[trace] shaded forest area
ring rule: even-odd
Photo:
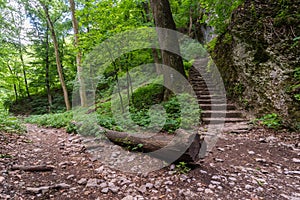
[[[247,0],[63,0],[0,0],[0,199],[120,199],[124,200],[151,199],[299,199],[300,109],[300,1],[280,0],[255,1]]]

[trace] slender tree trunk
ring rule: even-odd
[[[162,74],[162,72],[161,65],[160,65],[162,62],[160,58],[161,54],[161,52],[155,48],[152,48],[152,54],[154,61],[157,74]],[[152,22],[153,19],[151,18],[150,11],[150,6],[148,1],[144,1],[146,2],[142,2],[143,8],[145,12],[146,16],[143,18],[145,18],[145,22],[147,23]]]
[[[49,67],[50,69],[49,52],[49,27],[47,23],[46,35],[45,39],[46,47],[45,66],[45,79],[47,95],[48,99],[49,107],[49,112],[51,112],[52,100],[51,89],[50,84]]]
[[[17,25],[17,21],[16,23],[15,18],[12,14],[12,18],[14,23],[17,27],[18,29],[16,30],[18,39],[18,46],[16,45],[17,49],[18,47],[20,59],[21,61],[22,71],[24,78],[24,80],[26,91],[27,96],[30,101],[31,99],[28,86],[27,78],[26,73],[26,69],[24,68],[26,68],[23,56],[23,52],[21,40],[21,26]]]
[[[178,40],[176,32],[167,31],[161,30],[157,30],[159,42],[161,47],[165,47],[166,48],[161,50],[163,64],[167,66],[172,68],[185,77],[186,75],[184,69],[183,62],[181,56],[166,50],[167,49],[171,49],[175,52],[180,52]],[[150,2],[153,14],[156,27],[173,30],[176,31],[176,26],[172,16],[169,0],[150,0]],[[176,74],[172,74],[168,69],[164,67],[163,69],[164,79],[165,85],[168,87],[172,87],[173,84],[176,84]],[[165,91],[164,98],[165,100],[169,98],[171,94],[170,90],[166,89]]]
[[[31,101],[31,98],[29,90],[27,78],[26,71],[25,66],[26,68],[23,57],[22,47],[20,46],[19,52],[20,54],[20,58],[22,66],[22,68],[24,79],[26,91],[27,96],[30,101]],[[21,45],[21,42],[20,44]]]
[[[77,69],[78,79],[80,87],[79,90],[80,96],[81,106],[86,107],[87,105],[87,99],[86,94],[85,83],[84,79],[82,75],[82,68],[81,64],[82,54],[81,50],[79,48],[79,38],[78,34],[79,34],[78,22],[76,18],[75,4],[74,0],[69,0],[72,17],[72,21],[74,32],[75,44],[75,48],[76,46],[78,53],[77,51],[76,59]]]
[[[13,85],[15,96],[15,101],[17,102],[18,101],[18,97],[17,86],[14,81]],[[10,68],[9,63],[7,66],[12,76],[13,74],[14,76],[14,74],[11,67]]]
[[[59,52],[59,48],[54,27],[54,26],[49,15],[49,12],[47,7],[40,1],[41,6],[42,6],[46,16],[47,22],[48,23],[52,38],[54,45],[55,54],[56,58],[57,69],[59,77],[59,78],[62,88],[63,91],[66,108],[66,110],[70,110],[71,108],[67,89],[64,78],[62,68]]]

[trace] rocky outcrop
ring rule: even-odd
[[[228,95],[237,101],[242,106],[253,113],[256,117],[270,113],[275,113],[279,114],[285,123],[300,128],[300,102],[296,95],[300,93],[300,78],[295,75],[300,69],[300,18],[299,14],[300,6],[300,1],[277,1],[269,0],[265,1],[259,0],[253,1],[247,0],[233,13],[231,23],[226,32],[218,37],[212,54],[216,64],[223,78]]]

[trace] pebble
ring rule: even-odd
[[[98,179],[89,179],[87,182],[86,187],[98,187]]]
[[[245,189],[247,189],[248,190],[253,188],[253,186],[247,184],[246,186],[245,184]]]
[[[217,162],[224,162],[224,160],[217,158],[213,159]]]
[[[137,190],[144,194],[147,190],[146,186],[144,185],[143,185]]]
[[[211,179],[216,180],[221,180],[221,176],[214,175],[214,177],[213,175]]]
[[[109,188],[103,188],[101,191],[102,193],[107,194],[109,190]]]
[[[117,193],[118,192],[120,188],[116,186],[111,186],[113,187],[109,187],[109,191],[110,189],[113,193]]]
[[[174,183],[171,181],[167,181],[163,183],[166,185],[172,185]]]
[[[296,163],[300,163],[300,159],[294,158],[293,157],[292,162]]]
[[[108,186],[106,182],[104,182],[99,185],[100,188],[104,188]]]
[[[207,194],[210,194],[214,192],[210,189],[206,189],[203,191]]]
[[[211,184],[216,185],[220,185],[221,183],[217,181],[211,181]]]
[[[67,180],[71,179],[75,177],[74,175],[69,175],[67,178]]]
[[[130,195],[127,196],[122,199],[123,200],[134,200],[134,197]]]
[[[0,176],[0,183],[1,183],[6,179],[4,177]]]
[[[256,153],[253,151],[248,151],[248,154],[253,155]]]
[[[153,188],[153,184],[151,183],[146,183],[145,187],[146,185],[146,188],[152,189]]]
[[[256,158],[255,161],[258,162],[263,162],[261,163],[266,162],[266,160],[261,158]]]
[[[26,190],[27,192],[36,193],[36,194],[41,192],[44,193],[48,192],[50,189],[50,187],[46,186],[44,187],[37,187],[39,188],[27,187]]]
[[[228,180],[233,181],[237,181],[237,179],[233,177],[229,177]]]
[[[79,185],[83,185],[87,183],[87,179],[83,178],[82,178],[77,182]]]

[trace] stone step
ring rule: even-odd
[[[214,100],[208,99],[199,99],[198,102],[200,104],[209,104],[207,105],[214,104],[225,104],[228,102],[226,100],[222,100],[218,99]]]
[[[216,92],[208,91],[198,91],[196,92],[195,93],[195,94],[200,95],[216,95]]]
[[[202,111],[202,117],[205,118],[224,118],[226,116],[228,118],[242,118],[243,116],[243,114],[241,112],[233,110],[227,111],[225,111],[205,110],[206,111]]]
[[[203,110],[234,110],[236,109],[235,105],[231,104],[210,104],[212,105],[206,104],[200,104],[200,108]]]
[[[217,95],[200,95],[200,99],[202,100],[207,99],[213,99],[211,100],[218,99],[227,99],[223,96]]]
[[[204,87],[206,88],[194,88],[194,91],[197,92],[209,91],[212,92],[219,91],[214,88],[210,88]]]
[[[214,124],[227,123],[231,123],[242,122],[247,121],[243,118],[202,118],[203,123],[206,124]]]

